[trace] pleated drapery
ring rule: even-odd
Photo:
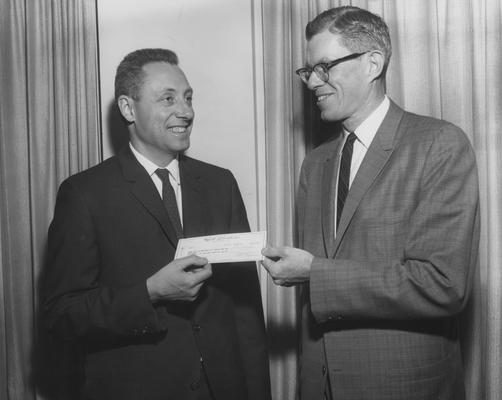
[[[502,0],[261,0],[263,27],[267,197],[267,226],[270,244],[295,244],[295,207],[294,200],[301,163],[306,153],[328,134],[308,93],[293,71],[304,64],[305,48],[304,30],[306,23],[322,11],[333,6],[352,4],[380,14],[389,25],[394,49],[389,69],[387,83],[389,96],[407,110],[446,119],[458,125],[468,134],[476,153],[479,168],[482,224],[478,279],[472,301],[463,319],[465,373],[469,400],[493,400],[501,398],[502,354],[502,255],[501,251],[502,159],[501,111],[502,107]],[[1,0],[0,5],[0,82],[2,95],[0,106],[0,400],[50,399],[49,379],[70,378],[78,367],[61,360],[51,360],[51,368],[44,369],[47,350],[38,322],[38,286],[43,274],[47,227],[52,215],[57,187],[64,178],[97,163],[101,160],[96,0]],[[270,336],[271,368],[274,400],[291,400],[295,398],[298,366],[296,294],[295,288],[278,288],[269,279],[266,284],[266,318]],[[41,378],[41,372],[50,372],[47,380]]]
[[[99,107],[96,9],[94,0],[36,0],[2,0],[0,4],[0,85],[2,92],[0,103],[0,342],[0,399],[21,400],[46,398],[44,394],[48,380],[40,378],[40,372],[47,373],[42,357],[47,350],[43,331],[39,328],[38,287],[43,274],[47,229],[53,210],[58,185],[65,177],[97,163],[101,157]],[[56,354],[46,354],[55,364]]]

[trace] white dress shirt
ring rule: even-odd
[[[385,96],[382,102],[355,130],[356,140],[354,141],[350,172],[349,189],[365,156],[367,151],[375,136],[377,131],[381,124],[390,106],[389,98]],[[344,144],[350,132],[344,130]],[[340,161],[342,156],[343,145],[342,145],[338,156]],[[335,195],[335,205],[337,204],[337,192]],[[337,217],[336,212],[337,207],[335,206],[335,222]],[[338,180],[339,171],[337,171],[337,178]],[[340,162],[338,164],[340,167]]]
[[[390,101],[386,95],[384,99],[378,107],[356,128],[354,132],[357,138],[354,143],[353,152],[351,162],[349,188],[353,181],[362,162],[367,151],[375,136],[377,131],[381,124],[390,106]],[[344,132],[345,140],[348,136],[348,132]]]
[[[138,161],[146,170],[153,182],[161,198],[162,198],[162,182],[158,175],[154,172],[159,168],[166,168],[169,172],[169,179],[172,187],[173,187],[176,198],[177,206],[181,222],[183,225],[182,197],[180,183],[179,163],[177,158],[173,159],[167,166],[158,166],[140,153],[129,143],[132,152]]]

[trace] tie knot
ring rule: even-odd
[[[169,174],[170,174],[168,169],[158,168],[155,172],[162,181],[163,182],[169,182]]]
[[[350,132],[350,134],[348,136],[346,141],[348,142],[352,142],[353,143],[357,138],[356,134],[354,132]]]

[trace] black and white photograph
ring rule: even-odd
[[[0,0],[0,299],[0,400],[502,400],[502,0]]]

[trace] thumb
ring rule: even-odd
[[[262,255],[269,258],[276,258],[285,256],[283,248],[270,246],[268,246],[261,250]]]
[[[185,268],[191,266],[199,266],[201,267],[207,264],[208,264],[208,260],[204,257],[200,257],[194,254],[192,254],[178,259],[179,264],[181,268]]]

